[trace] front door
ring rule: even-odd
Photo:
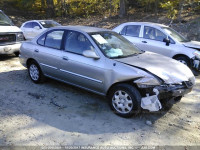
[[[162,54],[162,55],[170,57],[173,50],[173,44],[167,45],[165,44],[167,43],[162,41],[164,40],[162,39],[167,38],[167,34],[166,36],[164,33],[157,29],[152,27],[146,26],[144,26],[143,34],[143,38],[140,39],[140,44],[137,46],[141,49],[145,51],[150,51],[155,53]]]
[[[79,32],[73,31],[68,31],[65,39],[65,43],[63,55],[61,62],[61,66],[60,71],[62,75],[62,79],[70,83],[80,87],[95,91],[101,93],[99,94],[103,93],[104,77],[104,60],[100,58],[101,59],[86,58],[88,57],[83,56],[83,51],[86,50],[93,50],[95,51],[93,46],[85,35]]]

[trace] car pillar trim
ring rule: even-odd
[[[99,80],[85,76],[71,72],[61,69],[59,70],[63,72],[64,72],[77,76],[84,78],[89,80],[94,81],[98,83],[104,83],[100,80]]]

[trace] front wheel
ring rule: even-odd
[[[109,93],[109,103],[112,110],[118,115],[122,117],[130,117],[139,113],[141,109],[140,105],[141,101],[141,96],[139,92],[136,88],[131,85],[127,84],[119,84],[112,88],[110,92]]]
[[[28,72],[31,79],[34,83],[39,83],[43,82],[45,78],[39,66],[35,61],[31,61],[29,64],[28,68]]]
[[[186,65],[190,68],[191,66],[190,61],[187,57],[183,56],[178,56],[180,57],[175,58],[176,60]]]

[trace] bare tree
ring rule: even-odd
[[[178,20],[180,23],[182,19],[181,15],[183,10],[183,5],[185,1],[186,0],[179,0],[179,7],[178,16]]]
[[[46,0],[47,10],[46,8],[46,13],[48,17],[52,17],[55,16],[55,10],[54,12],[55,8],[54,10],[54,4],[53,0]]]
[[[127,13],[127,7],[126,9],[127,1],[125,0],[120,0],[120,4],[119,7],[120,5],[119,15],[120,17],[124,17]]]

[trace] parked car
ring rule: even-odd
[[[30,40],[32,39],[47,29],[53,27],[57,26],[61,26],[60,24],[52,20],[30,20],[32,21],[28,21],[22,24],[21,29],[22,30],[26,40]]]
[[[17,56],[18,56],[21,43],[24,39],[22,31],[16,26],[15,27],[13,23],[9,18],[9,17],[5,15],[5,14],[1,9],[0,12],[0,54],[13,54],[13,53]]]
[[[189,67],[194,69],[198,71],[200,71],[200,42],[196,41],[191,41],[177,32],[173,29],[167,26],[161,24],[146,22],[128,22],[120,25],[112,30],[122,35],[142,50],[147,51],[158,53],[177,60],[183,63]]]
[[[184,95],[191,91],[195,83],[195,77],[189,68],[185,65],[173,59],[157,54],[149,52],[144,52],[140,50],[119,34],[109,30],[99,28],[80,26],[64,26],[62,27],[56,27],[49,29],[36,38],[31,41],[24,42],[21,47],[20,52],[20,61],[22,65],[28,68],[28,72],[31,79],[34,83],[40,83],[47,77],[61,81],[87,90],[108,97],[111,108],[113,109],[115,113],[123,117],[130,117],[131,115],[139,113],[141,109],[141,104],[150,106],[150,110],[158,111],[162,105],[162,100],[167,101],[172,98],[179,99]]]

